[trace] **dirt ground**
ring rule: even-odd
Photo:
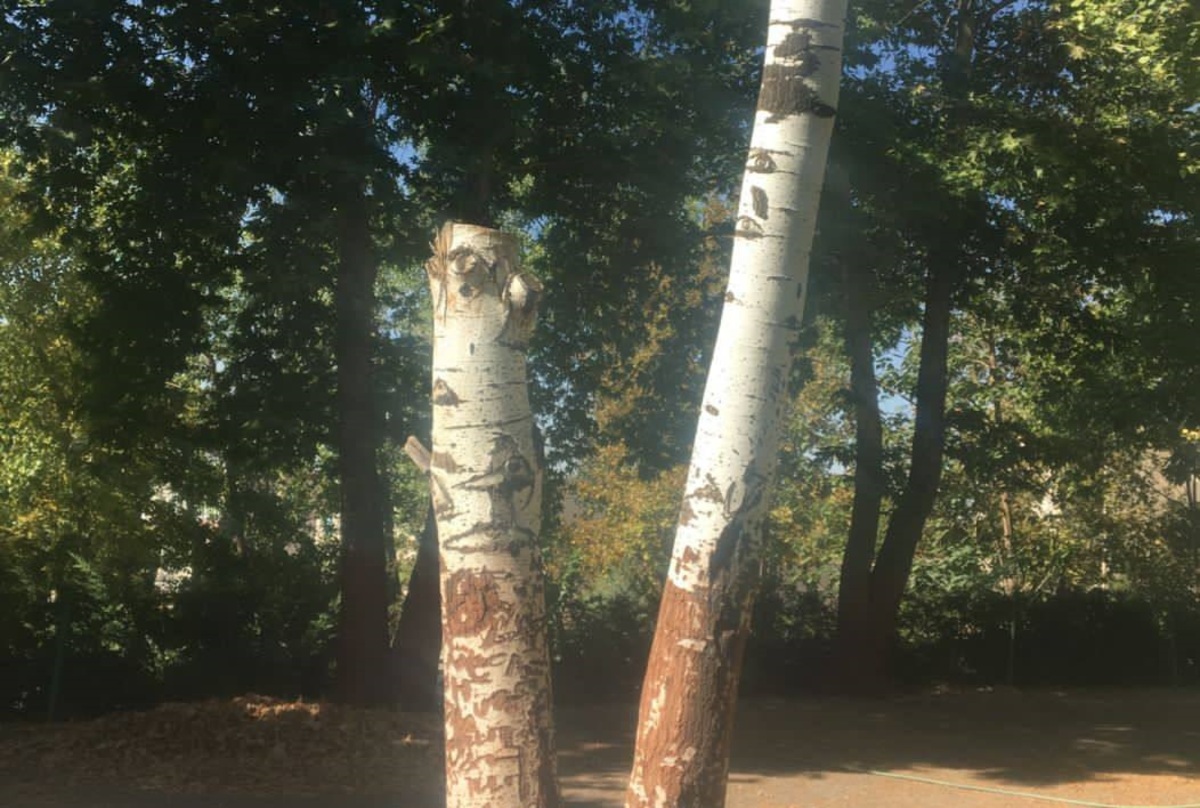
[[[729,808],[820,808],[828,806],[911,808],[1020,808],[1058,804],[1101,806],[1200,806],[1200,690],[1158,690],[945,692],[877,700],[818,698],[747,701],[740,705],[728,800]],[[436,721],[428,716],[340,708],[251,697],[197,705],[165,705],[155,710],[63,725],[0,725],[0,805],[56,808],[169,806],[173,808],[331,808],[436,807],[441,770]],[[569,806],[619,807],[630,758],[634,708],[621,707],[560,710],[560,773]]]

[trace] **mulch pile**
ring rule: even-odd
[[[440,787],[442,771],[440,721],[432,715],[349,708],[330,704],[247,696],[196,703],[167,703],[147,711],[111,714],[94,720],[50,725],[0,725],[0,782],[9,786],[48,784],[66,788],[94,787],[192,793],[207,792],[298,794],[431,792]]]

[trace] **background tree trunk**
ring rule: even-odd
[[[883,472],[883,434],[875,373],[871,318],[871,272],[852,257],[842,268],[845,315],[845,340],[851,368],[851,385],[855,422],[854,495],[849,533],[841,567],[838,602],[835,672],[839,686],[857,690],[876,686],[862,679],[870,670],[861,657],[860,638],[870,630],[871,615],[870,604],[871,572],[877,546],[882,502],[885,491]]]
[[[861,651],[859,658],[864,667],[860,673],[868,681],[883,681],[886,674],[889,648],[896,632],[900,602],[911,571],[916,548],[934,504],[942,473],[945,436],[945,407],[947,387],[947,360],[953,291],[961,274],[955,266],[934,260],[928,283],[922,329],[910,471],[905,488],[889,520],[884,539],[871,574],[870,603],[870,621],[858,639]]]
[[[558,804],[544,592],[538,543],[541,525],[542,470],[535,444],[526,380],[525,350],[536,314],[541,285],[518,271],[516,239],[491,229],[450,223],[442,229],[428,267],[433,303],[433,420],[430,477],[440,545],[447,791],[447,806],[553,806]]]
[[[377,465],[378,430],[371,373],[377,264],[371,237],[368,205],[364,186],[357,182],[339,193],[337,214],[338,264],[335,293],[338,433],[338,468],[341,496],[342,576],[337,659],[337,695],[345,702],[363,705],[385,704],[391,700],[392,689],[388,663],[387,576],[383,511]]]
[[[777,0],[771,3],[763,79],[739,205],[729,283],[705,393],[671,561],[641,699],[634,765],[626,798],[626,805],[712,808],[724,803],[735,702],[756,577],[761,524],[778,458],[778,431],[786,404],[789,369],[800,324],[813,233],[837,101],[845,3],[810,0]]]
[[[404,710],[430,712],[441,710],[441,694],[437,688],[438,660],[441,650],[441,632],[439,578],[436,520],[431,506],[428,512],[423,530],[419,537],[416,560],[410,576],[398,626],[393,651],[399,683],[399,702]]]
[[[856,535],[853,522],[843,561],[843,575],[849,565],[851,576],[842,580],[839,592],[838,655],[841,668],[854,667],[841,678],[841,685],[853,690],[880,689],[888,679],[889,653],[897,631],[900,604],[912,567],[916,550],[935,502],[943,468],[949,342],[954,293],[963,277],[966,258],[960,242],[965,237],[967,213],[957,210],[947,212],[942,229],[929,235],[935,244],[929,249],[909,477],[889,521],[884,539],[870,572],[869,588],[862,585],[865,536]],[[950,103],[946,118],[951,141],[967,95],[976,31],[975,0],[959,0],[955,23],[955,45],[945,58],[944,80]],[[869,492],[860,500],[865,514],[859,514],[861,475],[882,479],[882,455],[880,451],[877,472],[856,467],[855,519],[867,519],[865,511],[873,502],[876,524],[882,501]],[[851,346],[852,368],[871,358],[857,356]],[[872,457],[859,455],[858,462],[872,462]],[[876,392],[875,419],[879,416]],[[855,386],[856,400],[862,392]]]

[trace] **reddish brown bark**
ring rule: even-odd
[[[690,593],[666,582],[641,699],[634,780],[677,797],[672,806],[699,808],[724,805],[738,683],[749,629],[751,580],[740,582],[736,594],[728,583],[719,583],[706,592]],[[627,805],[662,805],[654,794],[628,794]],[[679,646],[694,642],[697,635],[710,637],[701,653],[680,652]],[[671,721],[671,731],[660,731],[660,722]]]

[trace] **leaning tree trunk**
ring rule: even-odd
[[[541,285],[518,270],[515,239],[492,229],[450,223],[441,232],[428,267],[434,308],[431,481],[440,547],[447,795],[447,806],[552,806],[558,804],[544,593],[539,554],[542,469],[535,443],[526,382],[525,348],[532,331]]]
[[[625,805],[713,808],[724,803],[735,700],[757,570],[757,551],[769,488],[777,463],[778,432],[786,403],[790,363],[799,331],[811,244],[837,100],[845,3],[837,0],[774,0],[771,4],[763,79],[739,205],[728,288],[706,389],[657,628],[642,693],[634,763]]]

